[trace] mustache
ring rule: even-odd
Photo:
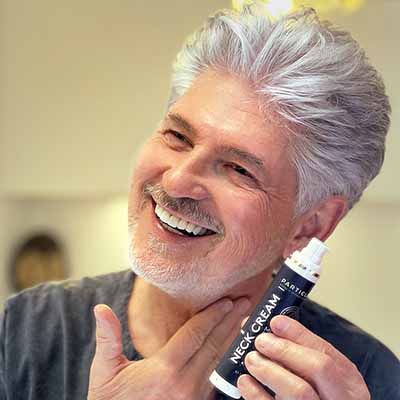
[[[161,207],[169,208],[170,210],[178,212],[183,216],[190,217],[199,223],[207,226],[211,229],[219,233],[224,233],[223,225],[213,217],[201,208],[198,201],[187,197],[178,198],[174,198],[170,196],[165,192],[160,184],[156,184],[146,183],[143,190],[145,195],[151,196]]]

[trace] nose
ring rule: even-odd
[[[186,197],[196,200],[203,200],[210,196],[206,186],[205,177],[205,173],[206,169],[204,160],[198,158],[192,153],[184,155],[180,153],[170,164],[169,168],[164,173],[162,179],[162,185],[164,189],[171,197],[180,198]]]

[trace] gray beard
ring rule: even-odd
[[[265,250],[264,254],[257,263],[254,259],[245,266],[239,266],[221,279],[220,275],[216,275],[212,272],[219,269],[218,260],[212,266],[209,260],[197,259],[183,265],[167,262],[171,254],[171,249],[157,238],[150,234],[143,249],[136,249],[135,244],[135,236],[137,229],[137,222],[135,216],[131,215],[128,218],[128,256],[129,264],[134,273],[150,284],[158,288],[173,298],[201,309],[224,296],[228,291],[238,284],[261,273],[266,267],[276,264],[277,259],[274,259],[273,242]]]
[[[129,264],[134,273],[142,278],[147,282],[158,288],[173,298],[193,304],[203,303],[208,304],[218,298],[221,291],[221,286],[210,285],[203,281],[203,272],[206,267],[197,261],[184,265],[172,265],[165,261],[160,265],[160,255],[166,254],[165,245],[152,238],[147,241],[146,249],[140,254],[136,251],[132,235],[129,239]],[[169,260],[166,256],[164,260]]]
[[[252,276],[259,272],[252,268],[246,268],[221,280],[208,275],[209,271],[215,269],[201,260],[196,260],[184,265],[168,264],[168,256],[170,253],[168,246],[161,242],[156,238],[149,235],[145,248],[139,252],[135,247],[134,240],[137,225],[134,223],[129,225],[129,234],[128,253],[129,264],[134,273],[161,290],[173,298],[189,304],[198,308],[202,308],[221,298],[226,292],[240,282]]]

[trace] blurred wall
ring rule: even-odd
[[[93,0],[61,2],[47,0],[27,1],[0,0],[0,56],[0,237],[0,301],[11,293],[7,277],[10,254],[21,239],[31,232],[44,229],[54,232],[67,248],[71,278],[99,274],[127,267],[126,208],[128,180],[139,146],[161,117],[166,103],[171,62],[183,39],[214,10],[229,5],[229,1],[205,0],[191,3],[183,0],[146,2]],[[365,9],[352,16],[334,16],[337,22],[350,29],[366,49],[373,62],[383,74],[392,100],[393,120],[386,162],[383,172],[367,191],[361,203],[348,216],[328,243],[332,250],[325,263],[323,277],[311,296],[353,321],[385,342],[400,356],[399,330],[400,326],[396,283],[400,277],[400,273],[393,258],[400,236],[400,185],[396,184],[400,167],[400,141],[398,133],[400,126],[398,56],[396,41],[400,34],[397,18],[400,11],[400,1],[369,1]]]

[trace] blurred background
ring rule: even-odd
[[[0,303],[14,292],[45,279],[55,280],[101,274],[128,268],[127,255],[127,198],[129,177],[142,142],[153,130],[165,111],[172,62],[184,39],[212,12],[223,7],[239,6],[244,1],[212,0],[190,1],[182,0],[143,2],[129,0],[71,0],[67,2],[48,0],[0,0],[0,270]],[[383,171],[366,192],[362,200],[341,224],[328,242],[331,252],[324,264],[323,276],[310,297],[349,319],[381,340],[400,357],[399,266],[397,254],[400,243],[400,140],[398,132],[400,127],[399,27],[400,0],[317,0],[301,2],[317,7],[332,21],[350,30],[366,50],[372,62],[383,75],[393,108],[392,125],[387,144],[387,155]],[[269,13],[284,12],[299,4],[296,0],[270,0]]]

